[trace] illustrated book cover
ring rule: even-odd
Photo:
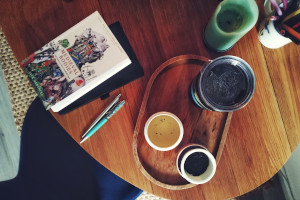
[[[58,112],[108,79],[131,63],[130,59],[122,47],[98,12],[97,11],[92,14],[62,34],[22,61],[21,65],[47,110],[51,108],[54,112]]]

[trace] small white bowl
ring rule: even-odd
[[[201,145],[195,144],[191,144],[182,149],[179,153],[177,157],[176,163],[178,172],[179,172],[182,177],[191,183],[196,184],[203,184],[211,180],[214,175],[216,171],[216,161],[213,155],[205,148]],[[194,176],[188,173],[184,170],[184,166],[186,159],[192,154],[197,152],[200,152],[205,154],[208,158],[209,159],[209,163],[208,167],[205,172],[198,176]]]
[[[151,147],[157,150],[162,151],[168,151],[173,149],[178,146],[181,141],[182,140],[184,131],[182,123],[179,118],[175,115],[169,112],[158,112],[154,114],[146,121],[144,129],[144,135],[147,142]],[[148,135],[148,128],[151,121],[157,117],[162,115],[166,115],[173,118],[177,123],[179,127],[180,131],[180,134],[176,142],[172,145],[168,147],[160,147],[152,143]]]

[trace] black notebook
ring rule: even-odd
[[[94,100],[98,98],[104,99],[109,96],[110,92],[125,85],[130,82],[144,75],[144,72],[125,34],[119,22],[117,22],[109,26],[110,29],[128,55],[132,63],[102,83],[98,86],[63,109],[58,114],[65,114],[73,110]]]

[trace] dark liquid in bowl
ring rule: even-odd
[[[213,102],[216,104],[224,106],[230,106],[238,103],[244,100],[246,95],[247,87],[247,79],[245,74],[242,70],[235,66],[230,64],[220,64],[213,67],[207,74],[203,82],[206,96]]]
[[[204,173],[207,169],[209,164],[209,160],[207,156],[203,153],[201,152],[197,152],[192,154],[186,159],[184,166],[184,170],[188,173],[194,176],[198,176]]]

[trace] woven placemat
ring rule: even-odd
[[[21,131],[25,115],[30,105],[36,96],[37,96],[33,88],[30,83],[25,74],[22,70],[11,49],[7,41],[2,30],[0,26],[0,61],[5,78],[8,88],[12,104],[12,107],[17,129],[21,134]]]
[[[135,200],[167,200],[167,199],[159,197],[149,193],[145,192],[144,192]]]

